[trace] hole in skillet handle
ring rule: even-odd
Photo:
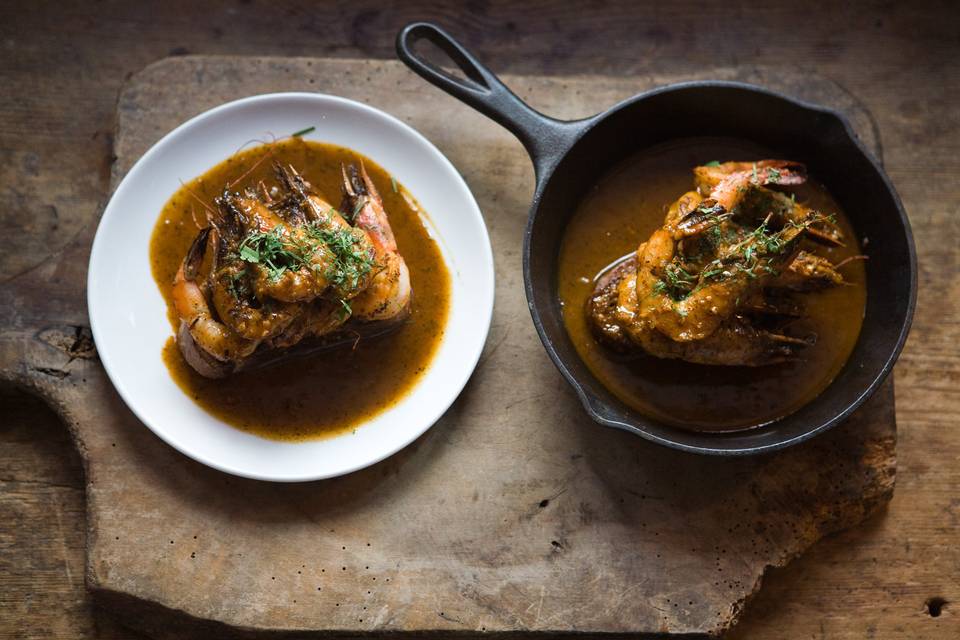
[[[404,27],[397,36],[396,47],[398,57],[415,72],[430,83],[495,121],[517,137],[531,156],[539,183],[593,120],[591,119],[570,122],[557,120],[536,111],[520,99],[488,69],[448,33],[437,25],[425,22],[415,22]],[[424,39],[433,44],[463,72],[464,78],[453,75],[416,52],[415,45]]]
[[[463,47],[440,27],[426,22],[408,24],[398,35],[396,44],[398,56],[417,73],[432,83],[451,93],[455,90],[462,92],[469,92],[473,95],[488,95],[492,94],[491,79],[498,83],[497,79]],[[452,61],[464,74],[465,78],[455,76],[415,51],[416,44],[424,40],[434,45]],[[453,95],[466,100],[463,93]]]

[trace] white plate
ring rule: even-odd
[[[369,106],[334,96],[303,93],[283,93],[251,97],[219,106],[186,122],[159,141],[132,168],[115,191],[101,219],[92,248],[88,277],[88,302],[91,325],[98,352],[109,377],[128,406],[159,437],[183,453],[211,467],[240,476],[273,481],[305,481],[342,475],[376,463],[408,445],[437,421],[458,396],[476,366],[490,326],[494,295],[494,269],[489,237],[479,209],[466,184],[451,163],[424,137],[397,119]],[[301,130],[315,125],[316,130],[304,137],[348,147],[372,158],[400,181],[422,204],[451,274],[452,300],[445,334],[430,367],[418,384],[396,405],[358,427],[354,433],[328,439],[296,443],[272,441],[237,430],[205,412],[176,386],[161,359],[162,346],[172,334],[164,301],[152,277],[148,255],[149,237],[161,209],[181,184],[201,174],[236,152],[244,142]]]

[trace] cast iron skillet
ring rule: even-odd
[[[549,356],[579,396],[588,413],[597,423],[626,430],[660,444],[700,454],[741,455],[770,451],[799,443],[842,422],[878,388],[890,371],[907,337],[916,299],[916,259],[910,225],[892,184],[840,114],[746,84],[710,81],[675,84],[639,94],[594,117],[576,121],[558,121],[528,107],[446,32],[430,23],[411,23],[399,33],[396,46],[400,59],[423,78],[504,126],[520,140],[533,160],[537,183],[524,239],[523,264],[525,288],[532,319]],[[845,368],[821,395],[795,413],[762,428],[725,434],[693,432],[662,424],[631,409],[604,388],[579,357],[563,325],[557,292],[557,263],[564,227],[584,193],[613,165],[644,148],[678,137],[725,136],[749,140],[777,150],[782,157],[803,161],[832,194],[850,218],[860,238],[867,241],[867,309],[861,335]],[[433,43],[462,70],[466,80],[450,74],[413,51],[415,43],[424,39]]]

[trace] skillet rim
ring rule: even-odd
[[[522,256],[524,289],[533,323],[546,352],[563,377],[574,390],[588,415],[601,426],[623,430],[660,445],[692,453],[721,456],[743,456],[774,452],[805,441],[842,423],[873,395],[890,374],[904,347],[914,318],[918,289],[918,269],[916,247],[909,219],[896,190],[882,166],[861,141],[845,116],[835,109],[797,99],[763,87],[743,82],[715,80],[692,80],[654,88],[625,99],[598,114],[581,120],[560,121],[544,116],[545,120],[555,126],[578,127],[564,147],[546,158],[533,157],[536,174],[536,186],[525,227]],[[782,101],[801,109],[826,116],[841,126],[845,139],[859,152],[882,183],[897,213],[908,255],[909,275],[908,300],[896,339],[885,355],[883,364],[859,395],[831,418],[797,435],[759,446],[719,446],[724,441],[731,442],[739,436],[751,433],[752,429],[724,434],[688,431],[644,416],[640,420],[627,421],[605,415],[605,403],[585,388],[558,353],[542,322],[540,307],[550,301],[536,299],[531,272],[530,248],[534,225],[541,212],[542,198],[562,160],[603,121],[614,114],[644,100],[663,94],[704,89],[730,90],[751,98],[757,95]],[[675,438],[667,438],[651,432],[645,421],[666,429]],[[713,437],[718,446],[691,445],[690,440]],[[789,416],[759,428],[768,429]],[[820,395],[809,403],[819,402]]]

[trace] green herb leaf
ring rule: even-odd
[[[291,137],[300,137],[304,135],[308,134],[316,130],[316,126],[311,126],[293,133],[292,132]]]
[[[245,245],[241,245],[239,251],[240,258],[245,261],[253,263],[259,263],[259,252],[251,246]]]
[[[360,242],[358,236],[354,235],[354,230],[347,228],[330,229],[315,225],[308,225],[307,232],[314,239],[322,243],[331,253],[331,259],[327,265],[325,275],[332,285],[343,290],[355,290],[362,282],[377,266],[371,255]]]
[[[391,183],[393,192],[396,193],[398,192],[398,188],[396,180],[392,175],[391,177]]]
[[[717,160],[713,160],[704,164],[704,166],[709,167],[716,167],[720,166],[721,162]]]

